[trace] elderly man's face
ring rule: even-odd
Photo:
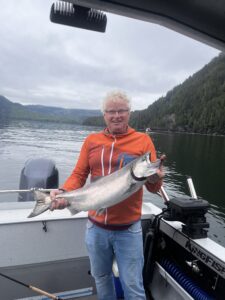
[[[114,100],[116,101],[109,101],[106,105],[104,113],[104,119],[110,133],[115,134],[122,134],[126,132],[127,130],[129,120],[130,116],[130,112],[126,102],[119,98],[118,98]]]

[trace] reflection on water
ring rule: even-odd
[[[186,180],[188,176],[192,177],[198,198],[208,200],[211,206],[211,207],[207,217],[208,222],[210,223],[209,236],[210,237],[225,246],[225,195],[224,191],[225,171],[225,137],[221,136],[212,136],[189,134],[153,133],[152,138],[160,154],[161,153],[165,153],[167,157],[165,164],[167,172],[166,171],[165,183],[166,189],[170,197],[179,196],[190,195]]]
[[[219,136],[194,135],[188,134],[153,134],[153,139],[157,148],[161,152],[165,152],[167,156],[166,165],[168,165],[171,172],[168,173],[168,180],[178,180],[178,183],[185,182],[187,176],[192,176],[197,193],[201,198],[206,199],[211,203],[215,204],[219,207],[223,205],[224,195],[223,186],[224,188],[225,162],[225,137]],[[188,194],[187,184],[185,190],[181,190]],[[182,185],[184,188],[185,184]]]
[[[187,176],[191,176],[193,180],[199,198],[210,201],[211,207],[207,218],[211,225],[209,235],[213,239],[224,245],[225,245],[225,198],[223,189],[225,177],[225,137],[183,134],[157,133],[150,133],[159,154],[165,153],[167,157],[165,164],[165,188],[170,198],[175,197],[183,197],[190,194],[188,188],[186,181]],[[78,157],[81,146],[86,136],[92,132],[98,131],[98,128],[87,127],[70,124],[65,124],[22,121],[24,122],[14,122],[0,125],[0,189],[18,189],[20,174],[26,160],[33,158],[42,157],[54,159],[60,175],[59,179],[60,185],[71,172]],[[162,207],[163,203],[159,196],[144,192],[144,201],[151,201]],[[16,201],[16,195],[8,195],[2,196],[1,194],[0,201]]]

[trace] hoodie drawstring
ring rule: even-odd
[[[112,173],[111,172],[111,167],[113,154],[115,142],[116,142],[116,138],[114,136],[114,140],[111,146],[110,156],[109,159],[109,163],[108,174]],[[102,176],[105,176],[104,163],[104,153],[105,149],[103,145],[101,155],[101,164],[102,172]],[[107,212],[108,212],[106,207],[105,214],[105,219],[104,223],[107,224],[107,216],[108,216]]]

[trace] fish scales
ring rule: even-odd
[[[146,182],[148,177],[154,175],[161,164],[161,160],[159,159],[154,162],[150,162],[149,157],[149,153],[147,153],[135,159],[122,168],[91,183],[87,184],[83,187],[69,192],[64,192],[56,196],[57,199],[62,198],[67,199],[69,204],[68,208],[72,215],[81,211],[95,210],[100,211],[121,202],[140,189]],[[51,202],[50,196],[44,193],[35,190],[34,195],[36,204],[32,212],[28,217],[34,217],[42,213],[50,208]]]

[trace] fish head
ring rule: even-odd
[[[160,163],[161,163],[160,159],[156,160],[155,162],[151,162],[150,159],[150,152],[148,152],[146,153],[134,161],[134,163],[132,167],[132,171],[135,177],[138,178],[146,178],[156,173],[156,170],[160,167]]]

